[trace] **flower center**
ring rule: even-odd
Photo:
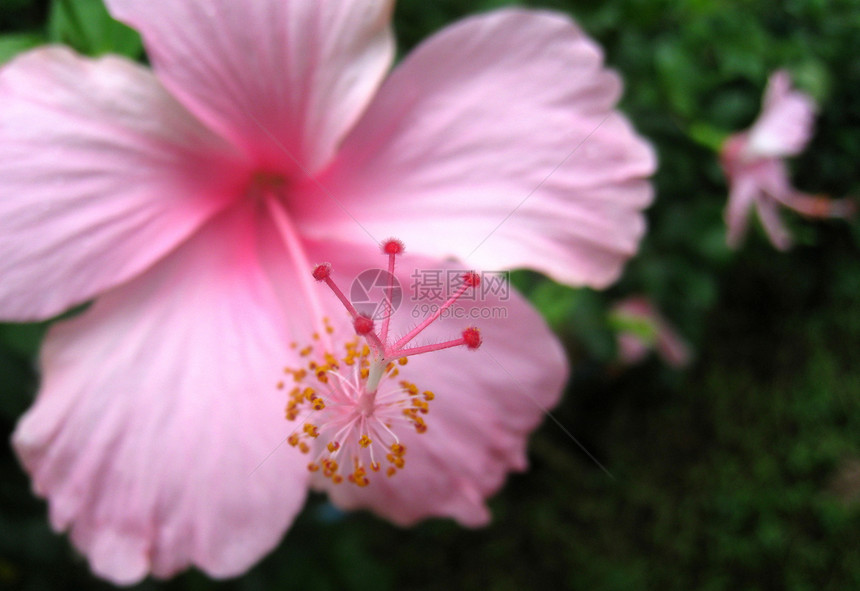
[[[308,465],[310,472],[319,472],[335,484],[347,481],[361,487],[370,485],[370,473],[383,472],[390,477],[405,467],[406,448],[398,436],[405,429],[413,429],[421,435],[427,431],[426,416],[435,397],[434,393],[400,377],[401,370],[405,372],[410,356],[461,346],[474,350],[481,345],[480,331],[474,327],[467,327],[458,339],[425,346],[409,347],[409,343],[469,289],[474,289],[481,281],[476,273],[467,273],[463,278],[463,286],[442,306],[406,335],[395,342],[388,342],[389,314],[378,331],[372,318],[359,314],[331,278],[332,266],[326,262],[314,268],[313,276],[317,281],[326,283],[350,314],[356,334],[345,342],[340,353],[326,350],[321,333],[313,333],[312,344],[300,348],[295,342],[291,345],[304,361],[299,368],[285,368],[286,379],[278,383],[278,388],[289,391],[286,412],[287,420],[301,422],[287,440],[290,445],[313,458]],[[403,252],[403,244],[395,240],[389,240],[382,244],[383,253],[389,256],[389,275],[393,278],[394,258]],[[335,332],[328,319],[323,319],[324,332],[330,337]],[[393,285],[389,284],[389,301]]]

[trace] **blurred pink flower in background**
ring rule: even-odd
[[[737,248],[746,234],[750,209],[755,207],[763,227],[773,245],[780,250],[790,248],[792,240],[779,215],[780,204],[806,216],[815,218],[848,217],[855,212],[854,202],[847,199],[835,201],[823,196],[803,194],[792,187],[784,159],[801,153],[812,135],[815,105],[810,96],[791,88],[791,81],[787,72],[781,70],[772,74],[768,82],[761,113],[750,129],[730,136],[723,145],[721,152],[721,163],[730,185],[730,193],[725,215],[727,226],[727,242],[730,247]]]
[[[626,365],[634,365],[644,361],[648,354],[654,350],[667,365],[677,368],[682,368],[688,365],[692,359],[692,353],[689,346],[672,325],[662,317],[649,299],[643,296],[631,296],[615,304],[610,313],[613,322],[616,327],[618,354],[620,361]]]
[[[614,109],[622,88],[618,76],[602,67],[602,51],[568,18],[551,13],[510,9],[468,19],[431,37],[387,76],[394,54],[390,1],[107,0],[113,15],[141,31],[155,72],[120,58],[89,59],[57,46],[26,53],[0,70],[0,318],[17,322],[45,319],[93,299],[92,307],[50,329],[40,361],[43,380],[36,402],[16,428],[13,443],[39,494],[48,499],[52,526],[67,531],[96,573],[117,583],[132,583],[151,573],[165,578],[192,564],[217,577],[240,574],[275,546],[303,504],[310,482],[306,457],[289,450],[272,454],[287,435],[283,394],[273,386],[283,365],[298,366],[299,354],[288,345],[320,331],[327,315],[340,341],[352,334],[348,317],[310,278],[312,263],[326,260],[346,279],[377,263],[379,237],[400,236],[410,247],[397,272],[405,286],[417,268],[439,268],[443,259],[460,260],[480,269],[534,268],[566,283],[606,286],[616,278],[646,229],[641,211],[651,201],[652,150]],[[402,525],[430,516],[450,516],[469,526],[489,520],[484,500],[501,486],[507,472],[526,468],[525,439],[560,395],[567,369],[559,343],[527,302],[515,295],[505,303],[507,319],[482,324],[483,348],[474,353],[451,350],[409,362],[410,380],[437,393],[432,424],[410,451],[410,465],[390,484],[332,491],[333,503],[346,508],[366,507]],[[461,322],[442,318],[426,334],[442,340],[462,330]]]

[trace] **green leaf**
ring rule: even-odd
[[[542,282],[529,294],[529,298],[537,309],[541,312],[548,324],[556,330],[562,330],[570,323],[577,297],[575,289],[547,280]]]
[[[20,33],[16,34],[9,34],[0,36],[0,65],[9,61],[18,54],[44,43],[44,38],[38,34],[32,33]]]
[[[728,134],[728,133],[709,124],[704,122],[696,122],[689,126],[687,133],[688,137],[699,144],[718,153]]]
[[[685,117],[693,116],[697,107],[694,92],[694,85],[698,79],[697,74],[699,67],[679,43],[671,41],[659,43],[654,54],[654,60],[660,83],[662,88],[675,111]]]
[[[48,25],[48,34],[51,41],[69,45],[82,53],[90,55],[99,55],[107,53],[117,53],[137,60],[142,54],[142,42],[139,35],[133,30],[112,18],[101,0],[53,0]]]
[[[0,346],[8,349],[22,356],[30,357],[36,354],[46,331],[46,323],[32,324],[0,324]]]
[[[608,315],[608,323],[611,329],[617,333],[631,333],[648,345],[652,345],[656,343],[658,335],[657,327],[653,320],[639,316],[629,314],[622,312],[613,312]]]

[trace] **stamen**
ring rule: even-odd
[[[374,328],[374,324],[373,320],[368,317],[363,315],[358,315],[354,320],[354,327],[357,335],[363,336],[367,335],[372,332]]]
[[[303,360],[303,368],[285,368],[284,373],[292,378],[296,385],[289,392],[285,415],[288,420],[297,420],[304,411],[302,430],[289,436],[287,442],[302,453],[314,456],[307,466],[309,471],[338,484],[345,480],[360,487],[368,486],[374,473],[382,472],[390,478],[404,467],[406,450],[396,432],[408,425],[421,435],[429,429],[425,419],[436,396],[431,390],[420,390],[416,384],[405,380],[395,381],[401,370],[406,371],[409,356],[461,346],[476,350],[482,343],[480,332],[475,326],[466,328],[459,338],[436,344],[407,348],[403,347],[434,322],[466,292],[477,287],[482,279],[472,271],[462,276],[462,284],[448,301],[396,343],[387,342],[391,310],[383,319],[379,333],[372,318],[359,313],[331,278],[333,269],[329,262],[313,267],[312,278],[327,285],[349,313],[355,333],[355,337],[344,343],[342,356],[334,355],[327,339],[336,331],[325,317],[321,327],[312,334],[312,345],[301,347],[294,343],[290,345]],[[388,256],[389,278],[385,293],[390,303],[393,294],[395,258],[404,252],[404,245],[394,238],[381,244],[383,254]],[[385,470],[377,459],[383,456],[389,465]],[[286,389],[285,380],[278,381],[278,389]],[[362,338],[367,344],[359,345]]]
[[[479,276],[475,272],[471,272],[464,275],[463,280],[463,284],[454,295],[450,298],[430,316],[392,346],[392,350],[398,350],[407,344],[437,319],[461,297],[466,291],[477,287],[480,282]]]
[[[428,345],[406,349],[396,350],[396,354],[404,357],[412,356],[429,352],[437,351],[459,346],[464,345],[470,350],[474,350],[480,347],[482,341],[479,330],[473,326],[464,330],[461,338],[437,344]]]
[[[394,238],[390,238],[383,243],[382,249],[384,253],[388,255],[388,281],[385,304],[387,308],[384,312],[383,322],[379,338],[383,343],[387,341],[389,329],[390,318],[394,311],[390,308],[393,297],[395,257],[403,253],[405,249],[402,242]]]
[[[323,281],[331,276],[332,267],[330,263],[323,263],[316,266],[313,271],[312,275],[315,280],[319,281]]]
[[[794,193],[780,199],[785,205],[805,216],[813,218],[840,218],[851,219],[857,212],[857,203],[851,198],[833,199],[825,195],[808,195],[800,193]]]
[[[394,238],[390,238],[383,242],[382,247],[383,253],[390,255],[397,255],[401,254],[405,251],[405,247],[402,241]]]
[[[480,347],[482,340],[479,329],[476,327],[468,327],[462,334],[463,340],[468,349],[474,350]]]
[[[337,285],[333,281],[330,276],[331,275],[332,267],[330,263],[323,263],[314,267],[313,275],[316,280],[325,282],[326,284],[338,298],[350,314],[353,319],[357,317],[358,314],[351,302],[346,297]]]

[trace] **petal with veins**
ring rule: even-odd
[[[432,324],[409,346],[443,342],[459,336],[467,326],[478,326],[484,343],[475,352],[462,347],[413,356],[397,377],[436,393],[426,419],[428,430],[420,435],[410,425],[396,424],[391,427],[408,450],[406,467],[390,478],[381,473],[371,474],[371,485],[362,488],[346,483],[336,485],[320,476],[314,482],[328,492],[334,503],[346,509],[367,508],[403,526],[431,516],[451,517],[468,526],[484,525],[490,518],[484,500],[499,489],[510,471],[523,471],[527,465],[525,452],[528,436],[558,402],[568,373],[563,348],[536,311],[511,288],[509,295],[474,296],[475,300],[458,301],[455,309]],[[456,263],[441,263],[406,254],[398,258],[395,272],[407,297],[411,293],[422,270],[460,270]],[[406,333],[427,315],[425,306],[433,301],[406,297],[392,319],[391,329],[395,337]],[[346,246],[334,251],[330,245],[318,248],[343,276],[354,276],[366,268],[357,263],[356,248]],[[495,310],[494,319],[480,319]]]
[[[301,315],[308,306],[294,291],[291,310],[285,310],[260,264],[262,249],[272,248],[272,241],[261,241],[260,220],[246,209],[222,213],[201,230],[199,234],[139,278],[104,295],[83,315],[59,324],[49,332],[42,358],[44,381],[36,403],[21,420],[14,435],[14,446],[33,479],[35,492],[48,498],[52,523],[59,530],[69,529],[75,546],[89,557],[94,572],[117,583],[135,583],[149,572],[165,578],[193,564],[216,577],[241,574],[276,545],[305,500],[307,484],[306,462],[279,445],[286,436],[283,394],[274,387],[282,365],[290,359],[290,314]],[[292,281],[288,255],[279,251],[286,264],[280,275],[288,287]]]
[[[82,58],[65,49],[49,48],[26,53],[0,71],[0,241],[0,314],[6,319],[21,321],[48,318],[136,275],[179,244],[232,198],[244,166],[225,142],[207,130],[168,95],[149,71],[124,59],[108,57],[97,60]]]
[[[564,282],[604,286],[618,277],[622,265],[635,251],[646,226],[641,210],[649,204],[653,192],[645,179],[655,168],[654,152],[613,109],[622,87],[618,76],[603,67],[601,50],[570,20],[559,15],[518,10],[505,10],[464,20],[427,40],[398,66],[347,140],[333,165],[316,182],[298,190],[293,205],[306,231],[313,236],[363,241],[362,232],[341,205],[374,236],[397,235],[407,238],[411,251],[438,258],[453,256],[482,269],[528,267],[543,271]]]
[[[332,0],[324,2],[301,0],[275,0],[244,2],[233,0],[172,0],[154,6],[152,0],[107,0],[112,14],[141,32],[158,77],[194,113],[244,146],[262,167],[301,177],[317,170],[329,160],[345,134],[368,103],[394,58],[394,42],[389,23],[394,0]]]
[[[766,91],[762,112],[750,130],[749,141],[746,151],[749,156],[764,157],[786,157],[799,154],[804,148],[812,135],[815,111],[815,102],[806,94],[791,88],[791,82],[787,72],[781,70],[776,72],[770,77]]]

